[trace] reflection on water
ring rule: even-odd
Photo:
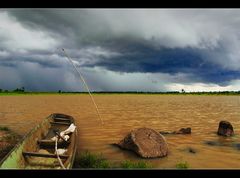
[[[104,122],[102,126],[94,107],[88,95],[75,95],[9,96],[0,96],[0,119],[1,125],[8,126],[20,134],[25,134],[44,118],[52,113],[57,112],[68,114],[76,118],[79,134],[79,146],[78,151],[88,150],[92,152],[100,152],[106,157],[114,162],[118,162],[125,159],[136,160],[141,160],[134,153],[122,150],[110,144],[117,142],[121,139],[132,129],[142,127],[149,127],[159,131],[173,131],[178,130],[183,127],[192,127],[192,135],[165,135],[170,151],[168,157],[146,160],[153,164],[156,168],[174,168],[176,164],[181,161],[187,161],[192,168],[240,168],[240,125],[239,121],[240,117],[239,108],[240,110],[239,96],[203,96],[145,95],[114,95],[93,95],[97,103]],[[229,138],[220,137],[216,135],[218,124],[220,120],[229,120],[233,125],[236,136]],[[194,150],[195,153],[188,150]]]

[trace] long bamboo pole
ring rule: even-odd
[[[97,104],[96,104],[92,95],[87,84],[84,79],[82,75],[74,64],[72,60],[63,48],[62,49],[62,50],[69,61],[73,66],[75,70],[76,70],[79,75],[80,78],[83,82],[84,86],[88,92],[91,99],[96,109],[98,115],[100,119],[102,124],[103,124],[103,121],[100,114]]]

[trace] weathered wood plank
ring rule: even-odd
[[[65,121],[70,121],[68,122],[72,121],[70,119],[60,118],[54,118],[54,120]]]
[[[22,152],[23,156],[33,156],[38,157],[53,158],[57,158],[57,155],[55,154],[47,154],[32,152]],[[66,155],[60,155],[58,156],[62,159],[66,159],[70,156]]]
[[[49,123],[53,124],[66,125],[68,125],[69,127],[70,123],[58,122],[51,122]]]

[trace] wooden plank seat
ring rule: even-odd
[[[32,156],[37,157],[52,158],[57,158],[57,155],[55,154],[46,154],[34,152],[22,152],[23,156]],[[68,155],[60,155],[58,156],[62,159],[66,159],[70,156]]]
[[[66,125],[70,126],[71,124],[70,123],[62,122],[49,122],[52,124],[65,125]]]
[[[70,119],[62,118],[54,118],[55,121],[66,121],[71,122],[71,120]]]
[[[40,147],[48,148],[52,148],[55,147],[55,141],[51,140],[44,139],[46,140],[38,140],[37,143],[38,143]],[[70,141],[66,142],[62,141],[64,140],[59,140],[57,144],[58,148],[60,148],[68,146],[70,143]]]

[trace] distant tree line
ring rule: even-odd
[[[184,90],[180,90],[182,91],[164,91],[154,92],[136,91],[93,91],[90,93],[103,94],[176,94],[193,95],[235,95],[233,94],[237,95],[240,94],[240,91],[219,91],[201,92],[187,92]],[[58,93],[71,93],[75,94],[88,93],[86,92],[79,92],[77,91],[73,92],[67,91],[63,91],[59,90]]]
[[[25,87],[20,87],[22,88],[17,88],[11,91],[7,90],[4,90],[0,88],[0,93],[5,92],[10,93],[8,92],[21,93],[25,92]]]
[[[190,95],[239,95],[240,93],[240,91],[219,91],[201,92],[187,92],[183,89],[179,90],[181,91],[164,91],[154,92],[136,91],[93,91],[90,93],[103,94],[173,94]],[[20,87],[22,88],[17,88],[11,91],[7,90],[4,90],[0,88],[0,93],[34,93],[38,94],[43,93],[51,93],[68,94],[83,94],[88,92],[70,91],[64,91],[60,90],[53,92],[30,92],[25,91],[25,87]]]

